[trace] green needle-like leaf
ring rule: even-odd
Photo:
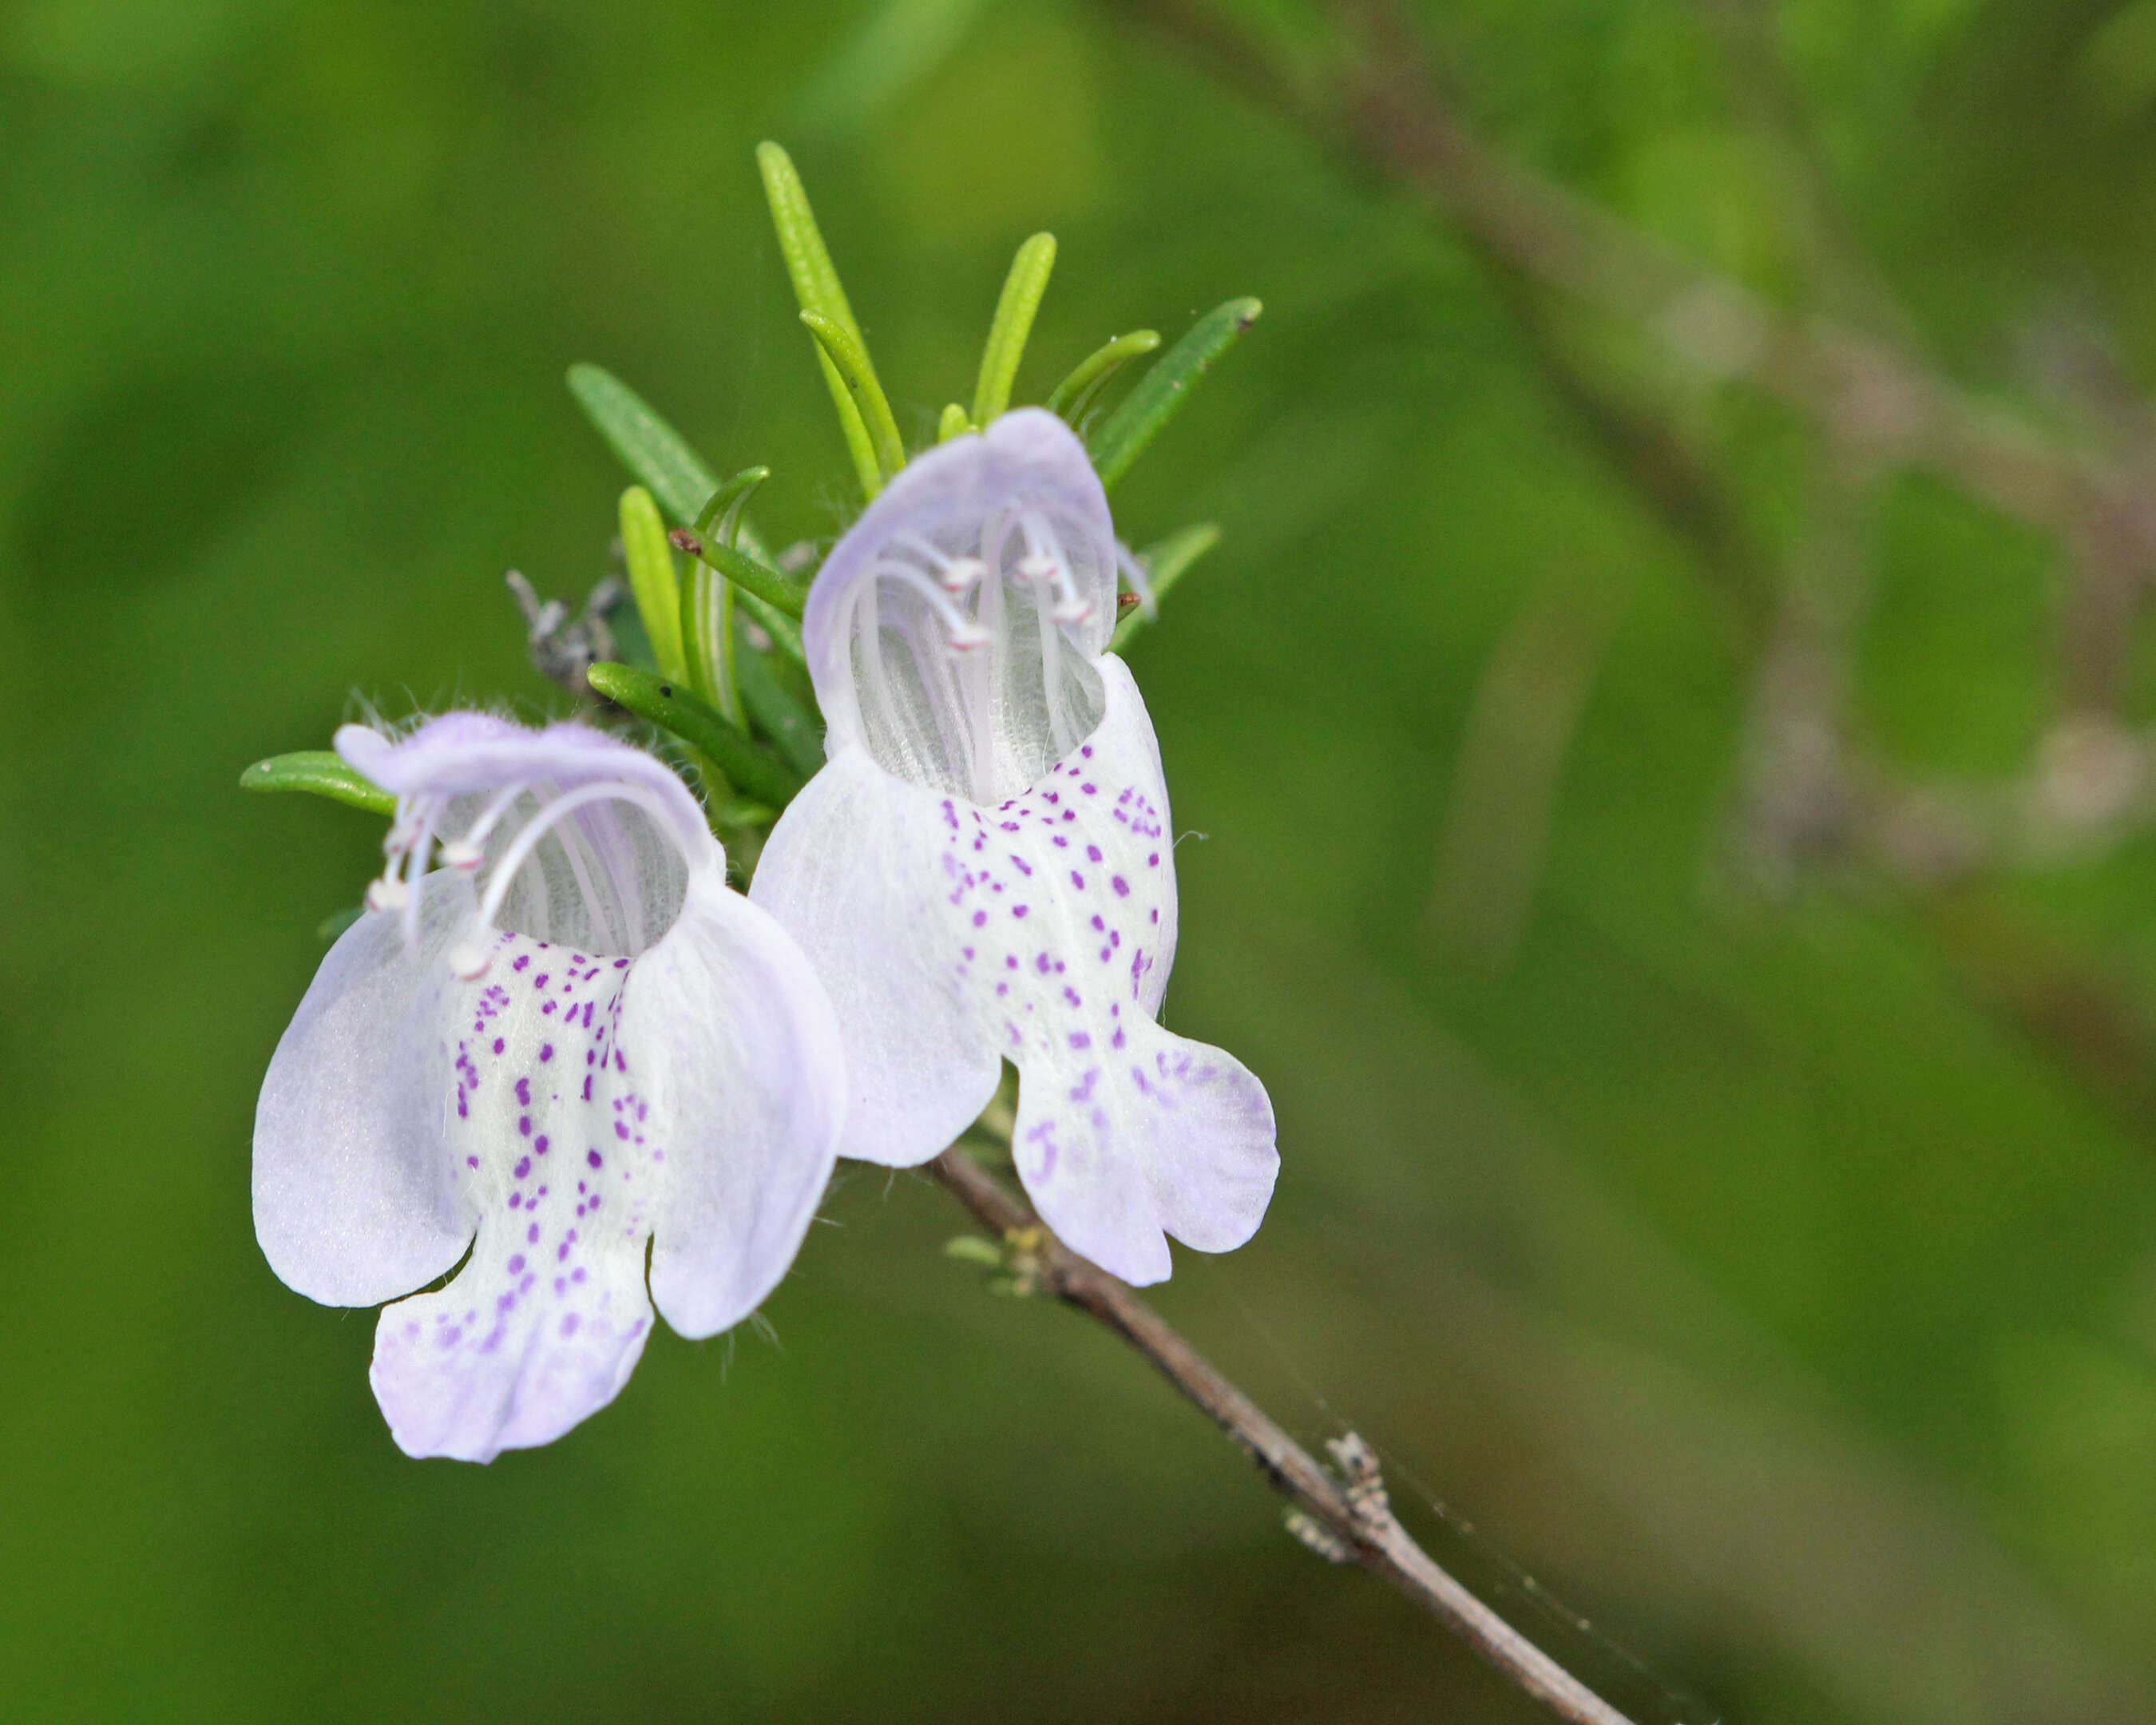
[[[937,439],[939,444],[945,443],[974,429],[965,408],[960,403],[953,403],[947,405],[939,417]]]
[[[1162,338],[1155,330],[1138,330],[1114,338],[1081,361],[1053,390],[1045,402],[1046,407],[1076,426],[1110,381],[1131,361],[1158,350]]]
[[[688,679],[694,688],[732,723],[745,725],[737,679],[734,619],[737,585],[720,577],[702,557],[692,558],[681,592],[681,625]],[[718,487],[697,516],[691,536],[730,547],[735,545],[749,498],[770,474],[767,467],[746,469]]]
[[[805,606],[808,588],[736,548],[716,542],[706,543],[689,532],[677,532],[672,539],[680,548],[715,567],[728,579],[792,619],[799,619]]]
[[[334,752],[327,751],[303,751],[283,754],[254,763],[243,773],[239,782],[243,788],[261,792],[303,792],[327,798],[373,814],[393,815],[397,803],[394,796],[358,773]]]
[[[982,360],[972,415],[973,424],[985,428],[1008,408],[1015,377],[1040,305],[1051,275],[1056,254],[1055,236],[1044,232],[1031,236],[1019,246],[998,300]]]
[[[1227,302],[1200,319],[1178,343],[1156,363],[1091,440],[1090,451],[1104,486],[1111,490],[1158,434],[1183,406],[1193,387],[1261,313],[1261,303],[1255,298],[1239,298]]]
[[[742,701],[757,728],[773,741],[788,763],[805,778],[813,776],[824,764],[823,732],[811,709],[803,706],[778,678],[771,665],[744,639],[737,644],[735,662]]]
[[[685,525],[697,521],[711,501],[745,475],[722,485],[680,435],[626,385],[597,365],[582,364],[571,367],[568,381],[572,393],[623,463],[650,489],[670,516]],[[744,607],[772,636],[777,649],[798,665],[803,658],[798,626],[789,615],[744,592]],[[736,536],[744,553],[767,565],[770,560],[767,548],[745,517],[735,522]]]
[[[1149,586],[1156,605],[1196,561],[1216,546],[1221,538],[1221,531],[1215,524],[1205,523],[1186,526],[1137,555],[1146,567]],[[1121,652],[1151,620],[1139,607],[1121,619],[1111,635],[1108,650]]]
[[[817,311],[804,308],[799,315],[828,362],[837,372],[866,427],[880,473],[879,485],[867,488],[871,497],[880,489],[880,482],[896,474],[906,463],[905,449],[892,412],[877,384],[865,351],[858,337],[834,320]]]
[[[803,186],[788,152],[774,141],[759,144],[757,158],[780,246],[800,309],[829,321],[850,337],[860,355],[860,377],[850,384],[831,358],[829,345],[819,341],[818,350],[845,439],[866,495],[875,496],[886,475],[870,418],[858,402],[861,393],[883,403],[865,341],[817,225]],[[891,417],[888,403],[883,403],[884,418]]]
[[[801,779],[777,757],[685,689],[668,680],[620,664],[601,662],[591,666],[587,675],[592,689],[629,711],[675,736],[715,762],[731,785],[773,808],[783,808],[800,787]]]
[[[692,690],[736,726],[746,725],[736,680],[734,644],[734,598],[738,589],[700,557],[691,559],[681,586],[681,626],[687,680]]]
[[[668,533],[652,494],[641,486],[632,486],[624,492],[619,504],[619,523],[631,588],[660,674],[679,681],[685,679],[687,674],[681,628],[681,603]]]
[[[716,489],[690,524],[696,535],[732,546],[737,543],[747,503],[756,490],[770,476],[770,468],[757,465],[742,470]]]
[[[675,521],[691,522],[720,484],[716,476],[682,437],[629,387],[596,364],[581,363],[570,367],[567,379],[572,393],[622,463],[647,486]]]

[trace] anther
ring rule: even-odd
[[[444,840],[439,848],[441,862],[448,867],[467,872],[476,870],[485,857],[484,847],[467,839]]]
[[[484,974],[490,964],[490,955],[475,942],[462,942],[452,946],[447,955],[448,963],[454,974],[463,980],[471,981]]]
[[[986,562],[976,557],[961,556],[950,559],[941,570],[938,577],[941,585],[948,592],[955,595],[965,593],[983,579],[988,572]]]
[[[1068,570],[1057,558],[1037,551],[1029,552],[1017,562],[1014,571],[1024,579],[1038,586],[1053,585],[1059,595],[1049,614],[1059,624],[1081,624],[1092,615],[1092,606],[1077,595]]]
[[[408,898],[408,889],[403,881],[387,875],[370,882],[364,895],[367,910],[377,912],[398,910],[404,906]]]

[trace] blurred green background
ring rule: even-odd
[[[318,1309],[276,1283],[252,1241],[247,1166],[254,1087],[321,951],[313,931],[377,865],[378,825],[333,805],[243,798],[241,766],[326,739],[361,699],[393,714],[466,698],[547,709],[501,571],[574,598],[604,572],[620,475],[561,387],[574,359],[620,372],[727,470],[765,461],[767,535],[829,537],[848,511],[847,465],[765,221],[750,150],[770,135],[793,147],[910,437],[964,394],[1010,249],[1047,226],[1063,252],[1019,389],[1034,399],[1099,339],[1255,293],[1267,313],[1116,498],[1133,542],[1206,517],[1228,534],[1135,650],[1176,798],[1185,928],[1168,1021],[1236,1050],[1271,1087],[1286,1166],[1266,1230],[1232,1258],[1183,1256],[1160,1305],[1308,1442],[1352,1424],[1383,1448],[1410,1522],[1450,1553],[1431,1491],[1667,1681],[1568,1639],[1558,1651],[1645,1721],[2061,1722],[2156,1717],[2156,1137],[2143,1014],[2156,974],[2156,847],[2133,837],[1968,901],[1810,874],[1775,893],[1727,865],[1756,675],[1710,582],[1563,388],[1516,289],[1428,213],[1127,18],[1074,3],[8,0],[0,18],[0,1079],[8,1105],[0,1292],[0,1710],[25,1718],[1504,1720],[1536,1716],[1399,1599],[1302,1550],[1240,1458],[1109,1337],[937,1255],[963,1216],[919,1178],[850,1169],[757,1334],[694,1345],[661,1332],[619,1403],[559,1444],[479,1468],[399,1456],[366,1387],[372,1316]],[[2145,0],[1446,0],[1419,8],[1462,103],[1510,151],[1692,257],[1801,305],[1795,132],[1929,357],[2000,396],[2028,395],[2015,332],[2064,303],[2144,377],[2156,357],[2156,7]],[[1897,478],[1879,495],[1851,723],[1917,774],[2006,776],[2030,757],[2049,711],[2058,547],[1933,480]],[[1686,408],[1765,545],[1800,542],[1814,454],[1799,421],[1738,392]],[[1307,69],[1337,47],[1324,10],[1228,7]],[[1789,103],[1748,102],[1728,63],[1732,9],[1762,22]]]

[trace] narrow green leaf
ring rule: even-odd
[[[1053,390],[1045,402],[1046,407],[1076,426],[1110,381],[1131,361],[1157,350],[1162,339],[1155,330],[1138,330],[1113,338],[1080,362]]]
[[[838,374],[867,428],[882,480],[892,476],[906,464],[905,449],[891,408],[877,384],[865,351],[856,336],[827,315],[806,308],[798,315]],[[881,487],[867,488],[871,497]]]
[[[983,355],[972,416],[973,424],[985,428],[1008,408],[1015,377],[1040,305],[1051,275],[1056,254],[1055,236],[1044,232],[1031,236],[1019,246],[1000,295]]]
[[[622,463],[649,489],[673,518],[685,524],[691,521],[720,484],[713,473],[679,434],[627,385],[596,364],[581,363],[570,367],[567,382],[572,395]]]
[[[732,785],[773,808],[783,808],[799,788],[801,780],[774,755],[682,686],[626,665],[603,662],[591,665],[588,675],[592,689],[635,715],[680,738],[692,748],[710,757]]]
[[[735,662],[742,701],[757,730],[771,739],[788,762],[805,778],[813,776],[824,763],[821,727],[810,710],[803,706],[782,683],[770,664],[744,639],[738,643]]]
[[[939,444],[948,441],[974,429],[965,408],[960,403],[953,403],[947,405],[939,418],[937,439]]]
[[[681,585],[680,619],[687,681],[693,691],[734,725],[746,726],[736,679],[734,643],[734,599],[737,589],[701,557],[691,558]]]
[[[1260,302],[1252,297],[1229,300],[1200,319],[1178,344],[1158,362],[1091,440],[1091,453],[1104,487],[1112,489],[1153,439],[1180,408],[1195,384],[1263,311]]]
[[[712,566],[726,578],[794,620],[800,618],[805,606],[808,588],[737,549],[716,542],[706,543],[692,533],[678,529],[670,540],[679,548]]]
[[[710,501],[735,481],[722,485],[684,439],[629,388],[598,366],[582,363],[571,368],[568,379],[572,393],[620,459],[651,490],[670,516],[685,525],[696,521]],[[798,626],[788,615],[744,593],[745,608],[773,637],[777,648],[798,664],[804,660]],[[735,523],[736,542],[746,554],[768,567],[771,554],[745,516]]]
[[[327,798],[373,814],[393,815],[397,803],[394,796],[358,773],[334,752],[327,751],[302,751],[284,754],[253,763],[243,773],[239,782],[242,788],[260,792],[303,792]]]
[[[818,311],[860,339],[860,330],[819,228],[803,182],[788,152],[774,141],[766,141],[757,146],[757,162],[783,256],[801,309]]]
[[[1137,554],[1147,570],[1149,587],[1156,605],[1194,563],[1219,543],[1222,531],[1214,523],[1204,523],[1186,526]],[[1138,607],[1121,619],[1111,634],[1108,650],[1120,653],[1152,619]]]
[[[681,603],[669,535],[651,493],[640,485],[626,489],[619,502],[619,523],[631,588],[660,674],[673,680],[685,680],[686,671],[681,629]]]
[[[735,584],[720,577],[702,557],[693,557],[681,589],[681,624],[688,678],[694,689],[735,725],[745,726],[736,671]],[[696,516],[692,535],[730,547],[737,542],[748,500],[770,474],[767,467],[746,469],[717,488]]]
[[[803,184],[788,154],[777,142],[767,141],[757,146],[757,162],[782,251],[800,309],[824,318],[850,336],[860,354],[861,374],[857,386],[850,386],[832,359],[828,346],[819,342],[818,351],[848,446],[866,495],[875,496],[885,477],[870,421],[857,401],[858,391],[884,398],[867,357],[866,346],[821,235]]]
[[[743,470],[717,487],[690,523],[696,534],[730,545],[737,544],[743,525],[746,508],[755,490],[771,475],[769,467],[756,466]]]

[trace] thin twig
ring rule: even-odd
[[[2112,518],[2145,567],[2156,557],[2156,510],[2136,473],[2101,454],[2066,446],[2023,417],[1972,396],[1897,342],[1825,318],[1790,316],[1742,283],[1702,267],[1503,154],[1468,126],[1446,98],[1422,39],[1393,4],[1371,0],[1342,7],[1368,50],[1342,56],[1328,80],[1293,77],[1246,33],[1200,0],[1107,0],[1108,4],[1181,44],[1270,107],[1343,147],[1384,178],[1440,207],[1490,256],[1661,342],[1695,369],[1717,381],[1750,381],[1885,459],[1940,472],[2003,512],[2054,532],[2070,533],[2095,516]]]
[[[1423,1551],[1391,1512],[1373,1452],[1352,1432],[1331,1445],[1342,1472],[1330,1472],[1203,1357],[1127,1285],[1053,1240],[1029,1207],[955,1145],[929,1165],[930,1170],[978,1219],[1026,1257],[1026,1279],[1122,1335],[1244,1450],[1276,1491],[1290,1499],[1314,1528],[1296,1527],[1300,1537],[1327,1556],[1357,1564],[1386,1580],[1466,1641],[1482,1658],[1567,1725],[1630,1725],[1630,1722],[1507,1624]]]

